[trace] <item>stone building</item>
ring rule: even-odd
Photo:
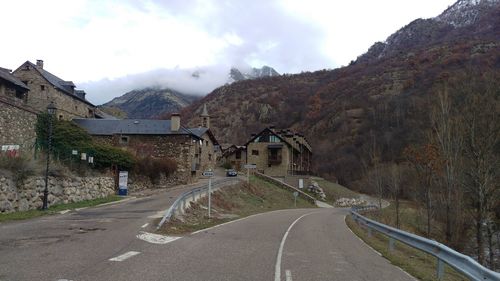
[[[57,116],[59,119],[70,120],[73,118],[94,118],[96,107],[85,98],[86,93],[81,90],[77,90],[75,84],[71,81],[66,81],[60,78],[44,69],[44,65],[42,60],[37,60],[36,64],[27,61],[14,71],[12,74],[25,84],[30,90],[25,99],[26,104],[40,112],[45,111],[50,102],[54,102],[57,109]]]
[[[180,115],[176,114],[172,114],[171,120],[122,119],[124,120],[102,119],[72,119],[75,123],[86,130],[98,142],[120,147],[129,151],[140,158],[150,157],[157,158],[167,158],[175,160],[177,164],[177,170],[173,176],[177,179],[179,183],[186,183],[191,182],[201,174],[205,169],[214,169],[216,164],[216,159],[214,154],[215,148],[218,144],[214,136],[208,128],[186,128],[180,125]]]
[[[272,127],[265,129],[258,134],[254,135],[246,144],[246,163],[256,165],[259,172],[275,177],[283,177],[293,175],[308,175],[311,171],[312,149],[304,136],[289,130],[277,130]]]
[[[246,163],[246,148],[247,147],[243,146],[232,145],[230,146],[224,150],[223,157],[223,163],[221,164],[229,163],[233,169],[240,171]]]
[[[4,68],[0,68],[0,155],[8,154],[12,156],[22,156],[31,157],[36,140],[36,135],[35,126],[37,118],[37,112],[25,104],[25,100],[29,89],[25,84],[13,75],[10,70]]]

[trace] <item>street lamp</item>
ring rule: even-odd
[[[54,114],[55,116],[56,108],[53,102],[49,102],[51,103],[47,106],[47,110],[49,122],[48,143],[48,150],[46,158],[46,163],[45,184],[45,188],[43,194],[43,203],[42,210],[46,210],[48,207],[48,182],[49,168],[50,160],[52,136],[52,121]]]

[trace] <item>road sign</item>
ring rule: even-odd
[[[206,171],[202,173],[203,176],[208,177],[213,177],[214,175],[213,171]]]
[[[294,205],[296,208],[297,204],[297,198],[299,194],[296,190],[293,194],[294,196]]]
[[[296,191],[293,193],[294,197],[296,197],[300,194]]]
[[[256,169],[256,164],[247,164],[243,166],[245,167],[243,168],[248,169]]]

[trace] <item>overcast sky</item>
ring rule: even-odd
[[[66,80],[73,80],[79,88],[86,90],[88,99],[97,104],[101,104],[132,89],[150,86],[170,87],[181,91],[198,94],[204,94],[225,83],[231,66],[248,67],[273,66],[279,73],[293,73],[340,67],[347,64],[366,51],[375,41],[383,41],[392,33],[417,18],[427,18],[436,16],[453,4],[455,0],[348,0],[208,0],[204,1],[170,0],[137,1],[129,0],[106,1],[102,0],[72,0],[50,1],[1,0],[0,23],[2,27],[2,51],[0,55],[0,67],[15,69],[27,60],[34,62],[38,59],[44,59],[46,70]],[[200,78],[194,80],[191,75],[196,69],[200,74]]]

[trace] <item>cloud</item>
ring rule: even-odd
[[[383,0],[378,1],[284,0],[223,1],[217,0],[149,0],[145,1],[125,0],[98,1],[92,0],[52,0],[48,1],[28,0],[2,2],[1,26],[8,26],[2,35],[12,43],[2,45],[0,56],[1,66],[14,69],[27,60],[43,59],[47,70],[67,80],[74,80],[79,87],[87,91],[89,100],[95,103],[101,103],[132,89],[148,86],[153,82],[161,86],[202,94],[225,82],[231,66],[242,67],[269,65],[281,73],[292,73],[337,67],[348,62],[367,50],[375,41],[384,39],[400,27],[418,17],[435,16],[454,0],[423,0],[419,1]],[[198,68],[206,73],[194,83],[190,75]]]

